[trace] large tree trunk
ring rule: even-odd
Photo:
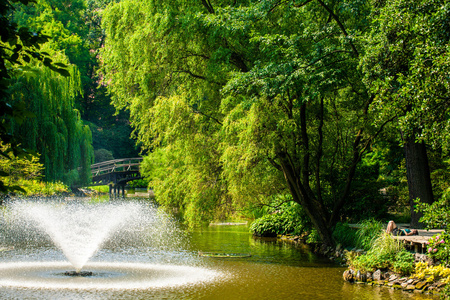
[[[290,163],[285,154],[280,153],[279,155],[280,161],[279,168],[283,173],[292,196],[294,201],[300,204],[303,208],[313,224],[314,227],[317,231],[323,243],[330,246],[335,245],[332,236],[332,229],[328,223],[329,215],[323,203],[317,199],[309,189],[309,186],[303,185],[300,179],[301,177],[299,173],[297,173]]]
[[[413,137],[408,139],[405,145],[405,154],[407,177],[408,184],[411,214],[411,227],[415,228],[419,228],[423,227],[419,220],[422,215],[414,210],[415,205],[414,200],[420,198],[420,202],[430,204],[434,201],[427,155],[426,147],[423,142],[417,143]]]

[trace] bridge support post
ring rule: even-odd
[[[125,198],[125,186],[123,183],[122,188],[122,197]]]

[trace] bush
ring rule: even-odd
[[[440,261],[446,263],[444,264],[448,264],[450,255],[450,238],[449,234],[445,231],[443,233],[435,235],[427,241],[427,255]]]
[[[339,244],[344,247],[352,247],[356,246],[355,242],[356,238],[356,231],[352,228],[349,227],[347,223],[337,223],[337,224],[333,232],[333,237],[336,244]]]
[[[425,279],[430,282],[434,281],[441,280],[443,283],[448,284],[450,283],[450,268],[447,268],[441,265],[435,266],[428,266],[428,264],[424,262],[418,262],[415,266],[415,272],[414,277],[415,277],[421,280]]]
[[[353,257],[349,256],[349,265],[353,268],[365,272],[369,271],[372,272],[378,269],[390,269],[403,274],[408,274],[413,271],[414,262],[413,255],[405,250],[403,246],[399,241],[395,239],[389,234],[383,232],[373,241],[372,248],[364,255]]]
[[[277,209],[255,220],[250,226],[250,230],[254,235],[263,236],[275,236],[278,234],[291,234],[298,235],[310,230],[311,226],[309,220],[300,205],[293,202],[288,202],[277,206]]]
[[[313,244],[320,243],[321,241],[321,239],[319,235],[317,230],[316,229],[312,229],[306,241],[307,244]]]
[[[258,236],[269,237],[273,237],[278,235],[276,234],[281,234],[285,231],[282,225],[283,221],[282,216],[278,214],[272,215],[266,215],[262,217],[257,219],[251,224],[250,229],[252,233]]]
[[[401,252],[397,253],[393,262],[392,263],[392,267],[394,271],[395,272],[403,274],[410,274],[414,269],[414,255],[406,250],[402,250]]]
[[[112,152],[106,149],[99,149],[94,151],[95,163],[98,163],[106,161],[112,160],[114,159],[113,154]]]

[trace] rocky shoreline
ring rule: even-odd
[[[356,272],[351,269],[344,271],[343,276],[344,280],[353,283],[363,283],[369,285],[385,286],[389,288],[398,289],[411,292],[434,294],[440,295],[442,288],[447,284],[441,281],[430,281],[426,279],[420,279],[413,277],[408,277],[392,272],[383,272],[379,269],[372,273],[368,272],[366,273]]]
[[[359,271],[349,268],[343,272],[343,278],[344,280],[353,284],[363,284],[375,286],[383,286],[387,288],[397,289],[409,292],[430,294],[435,295],[440,295],[446,283],[441,280],[433,280],[429,277],[421,279],[413,276],[405,276],[391,271],[378,269],[374,273],[370,272],[362,273]],[[312,251],[319,255],[325,256],[343,266],[348,266],[346,262],[346,257],[360,255],[365,253],[365,251],[361,249],[354,249],[350,250],[343,248],[339,245],[335,248],[326,246],[322,244],[310,244]],[[434,261],[424,254],[416,253],[414,255],[415,263],[421,262],[431,266]],[[305,242],[305,237],[293,236],[278,236],[279,239],[295,242]]]
[[[433,276],[428,276],[425,278],[419,278],[414,275],[408,276],[402,275],[389,270],[384,270],[378,269],[374,272],[362,272],[350,268],[343,272],[343,278],[346,282],[364,284],[376,286],[383,286],[394,289],[400,289],[408,292],[423,293],[436,295],[440,295],[443,288],[448,284],[441,279],[435,280]],[[426,255],[425,254],[415,253],[414,256],[415,263],[423,263],[429,266],[433,266],[433,260]],[[350,253],[350,255],[358,255],[362,253]]]

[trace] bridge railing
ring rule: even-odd
[[[139,167],[143,159],[144,158],[126,158],[122,159],[117,159],[98,163],[91,165],[92,176],[97,176],[114,172],[133,171],[139,170]]]

